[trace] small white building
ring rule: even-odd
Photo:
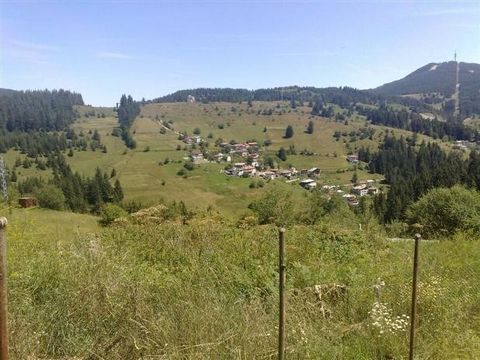
[[[350,163],[357,164],[359,162],[358,157],[358,155],[354,154],[350,155],[347,156],[347,161]]]
[[[307,179],[300,181],[299,185],[306,189],[309,190],[316,188],[317,184],[314,179]]]
[[[366,186],[367,185],[361,185],[357,186],[354,186],[352,192],[361,197],[368,195],[368,190]]]

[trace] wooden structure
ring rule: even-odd
[[[32,197],[22,197],[18,199],[18,201],[19,205],[23,208],[28,208],[32,207],[37,206],[37,199]]]

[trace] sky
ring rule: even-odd
[[[370,88],[401,78],[427,63],[453,60],[455,50],[460,61],[480,63],[480,1],[279,1],[220,0],[214,1],[134,1],[53,0],[45,1],[0,0],[0,88],[23,89],[67,89],[81,93],[86,104],[113,106],[123,93],[130,94],[136,99],[151,99],[182,89],[202,87],[228,87],[252,89],[292,85],[324,87],[329,86],[350,86],[363,89]]]

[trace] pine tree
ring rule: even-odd
[[[113,193],[113,201],[118,203],[119,202],[123,200],[124,196],[122,188],[119,180],[117,179],[114,184]]]
[[[313,134],[314,130],[314,125],[313,121],[309,121],[306,132],[309,134]]]
[[[277,157],[283,161],[286,161],[287,160],[287,156],[286,151],[282,146],[277,153]]]
[[[284,139],[285,138],[289,138],[293,137],[294,133],[293,128],[291,125],[288,125],[285,131]]]

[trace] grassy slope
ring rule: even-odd
[[[259,226],[249,230],[240,230],[212,218],[195,220],[185,227],[177,224],[120,227],[96,236],[83,235],[68,242],[59,242],[43,237],[41,227],[25,231],[16,226],[9,227],[10,303],[11,346],[13,359],[38,358],[84,358],[90,355],[107,359],[157,358],[174,359],[234,359],[275,358],[276,347],[277,303],[277,247],[275,227]],[[407,357],[408,336],[406,331],[380,333],[372,325],[369,312],[375,299],[372,287],[380,279],[386,282],[381,299],[392,311],[393,316],[409,313],[412,242],[385,242],[380,232],[363,232],[341,229],[335,223],[312,227],[299,226],[287,231],[287,357],[298,359],[398,359]],[[479,292],[475,280],[480,276],[479,249],[476,241],[459,237],[452,241],[423,243],[421,247],[421,270],[419,282],[417,354],[421,359],[477,359],[480,355],[480,319],[478,315]],[[326,319],[322,315],[321,305],[313,294],[303,294],[301,289],[318,284],[345,284],[348,289],[347,298],[334,300],[325,297]]]
[[[26,209],[16,208],[8,209],[0,204],[0,216],[4,216],[8,218],[9,224],[9,229],[17,233],[35,233],[39,241],[44,242],[48,242],[52,241],[57,242],[68,243],[77,237],[80,237],[88,233],[93,233],[99,231],[100,227],[97,222],[98,218],[87,214],[80,214],[63,211],[55,211],[46,209],[34,208]]]
[[[106,118],[86,117],[85,113],[93,109],[88,107],[78,107],[81,117],[73,126],[77,133],[98,130],[103,144],[107,146],[107,154],[98,151],[75,152],[74,156],[68,159],[73,169],[87,175],[93,174],[96,167],[108,172],[115,168],[127,198],[141,201],[146,205],[156,203],[161,200],[183,200],[190,206],[203,208],[210,206],[231,213],[240,213],[262,190],[249,188],[250,179],[228,178],[220,173],[225,164],[206,164],[199,166],[185,179],[176,175],[187,152],[176,150],[177,145],[185,146],[172,131],[160,135],[160,124],[158,120],[173,121],[173,128],[177,131],[186,131],[190,134],[199,127],[204,138],[211,132],[210,149],[214,150],[213,143],[219,136],[226,141],[235,140],[239,142],[254,139],[261,143],[268,138],[273,142],[267,152],[273,155],[282,146],[286,148],[294,144],[298,153],[304,148],[314,152],[314,156],[289,155],[287,161],[279,165],[284,168],[291,164],[298,168],[319,167],[322,171],[320,183],[348,184],[353,174],[352,168],[346,161],[348,137],[336,142],[332,135],[336,130],[350,132],[366,126],[364,120],[354,114],[347,125],[322,118],[310,116],[308,107],[300,107],[295,110],[290,109],[287,103],[280,103],[278,109],[276,102],[256,102],[251,109],[245,104],[218,103],[210,104],[193,103],[147,104],[131,128],[139,146],[134,150],[127,150],[120,138],[111,136],[112,129],[118,125],[112,110],[107,108],[95,108],[96,113],[104,113]],[[349,144],[351,150],[360,145],[370,146],[374,150],[385,134],[386,127],[375,127],[376,131],[373,141],[367,139]],[[17,172],[18,178],[38,174],[48,177],[48,172],[39,172],[34,169],[18,168]],[[283,115],[257,115],[257,111],[270,108],[285,111]],[[283,135],[287,125],[293,125],[295,135],[290,139],[284,139]],[[381,178],[361,170],[357,172],[359,179]],[[315,121],[314,135],[304,133],[309,120]],[[6,156],[8,164],[12,165],[18,153],[11,151]],[[289,187],[297,194],[303,193],[297,184],[280,184]],[[408,136],[408,131],[394,130],[396,134]],[[159,166],[167,158],[175,161],[167,165]],[[225,124],[224,130],[219,129],[218,124]],[[262,132],[266,126],[268,132]],[[151,151],[144,151],[148,146]]]

